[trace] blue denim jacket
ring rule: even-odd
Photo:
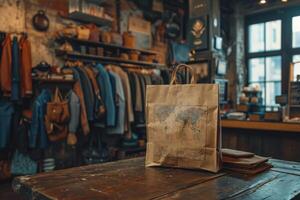
[[[12,103],[10,102],[4,101],[0,101],[0,149],[6,147],[8,143],[8,141],[10,137],[11,131],[12,119],[14,111],[14,107]]]
[[[20,100],[20,61],[19,46],[17,37],[15,37],[13,38],[12,51],[12,87],[11,96],[11,100],[16,101]]]
[[[96,65],[96,69],[100,72],[99,73],[97,77],[97,80],[100,87],[101,93],[102,98],[103,98],[106,109],[106,115],[107,119],[106,120],[107,126],[115,126],[116,124],[116,109],[113,95],[112,86],[110,81],[110,77],[108,73],[101,64],[97,64],[99,65]]]
[[[42,149],[47,148],[48,144],[48,140],[46,130],[45,128],[44,117],[46,113],[46,108],[47,104],[51,99],[51,92],[48,90],[43,89],[41,93],[36,99],[34,103],[33,108],[32,121],[29,134],[29,147],[32,148],[40,148]]]

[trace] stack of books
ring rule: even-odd
[[[258,156],[253,153],[241,151],[229,149],[222,149],[222,154],[223,168],[229,171],[245,175],[255,175],[259,173],[263,172],[271,168],[273,166],[272,165],[268,163],[268,158],[264,157]]]

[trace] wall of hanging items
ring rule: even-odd
[[[0,128],[1,132],[0,153],[0,168],[10,166],[10,173],[14,175],[31,174],[44,171],[48,171],[87,164],[103,162],[125,157],[123,150],[120,155],[121,149],[145,149],[146,138],[145,127],[145,103],[146,85],[157,84],[168,84],[171,76],[171,70],[144,69],[140,67],[131,68],[114,65],[103,65],[99,63],[87,64],[78,61],[68,62],[63,67],[51,66],[43,61],[33,68],[30,73],[31,93],[27,93],[23,96],[20,88],[19,100],[12,99],[12,94],[2,92],[0,107],[1,119]],[[185,77],[183,73],[177,78],[181,82],[185,82]],[[2,48],[2,55],[5,53]]]

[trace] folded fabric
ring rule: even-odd
[[[222,148],[222,155],[224,156],[236,158],[246,158],[253,157],[255,154],[254,153],[242,151],[230,149]]]
[[[233,166],[244,168],[252,168],[257,166],[263,163],[268,161],[268,158],[255,155],[255,156],[248,158],[235,158],[224,156],[223,157],[223,163],[228,165]]]
[[[223,168],[232,172],[235,172],[240,174],[249,175],[255,175],[259,173],[263,172],[273,167],[272,166],[272,165],[268,163],[263,163],[253,168],[247,169],[236,167],[230,167],[226,165],[223,166]]]

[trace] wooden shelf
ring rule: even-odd
[[[132,65],[141,66],[152,68],[163,68],[166,67],[162,64],[146,62],[139,61],[125,60],[120,58],[108,57],[92,55],[76,53],[77,52],[67,52],[59,50],[56,50],[56,55],[64,57],[64,59],[70,59],[86,61],[100,61],[109,63],[114,64],[128,64]]]
[[[107,0],[84,0],[88,3],[95,4],[95,5],[102,6],[108,6],[109,4],[108,5]]]
[[[72,84],[76,81],[75,80],[63,79],[54,79],[46,78],[48,79],[42,78],[32,78],[32,80],[38,82],[53,83],[68,83]]]
[[[288,132],[300,133],[300,124],[293,123],[275,122],[264,122],[250,121],[230,120],[221,120],[221,124],[222,128],[226,128],[245,129],[262,130],[269,131]]]
[[[82,40],[75,38],[65,37],[61,37],[63,38],[59,38],[58,41],[67,41],[71,43],[83,44],[84,45],[95,46],[102,47],[113,48],[122,50],[127,51],[137,51],[141,53],[151,55],[155,55],[159,54],[159,53],[155,51],[142,49],[134,48],[130,48],[122,46],[115,44],[111,44],[100,42],[95,42],[87,40]]]
[[[290,107],[296,108],[300,108],[300,105],[290,105]]]
[[[78,11],[75,11],[69,14],[69,15],[64,17],[64,18],[76,21],[82,23],[92,23],[98,26],[111,26],[112,22],[113,21],[103,18],[102,18],[95,16],[83,13]]]

